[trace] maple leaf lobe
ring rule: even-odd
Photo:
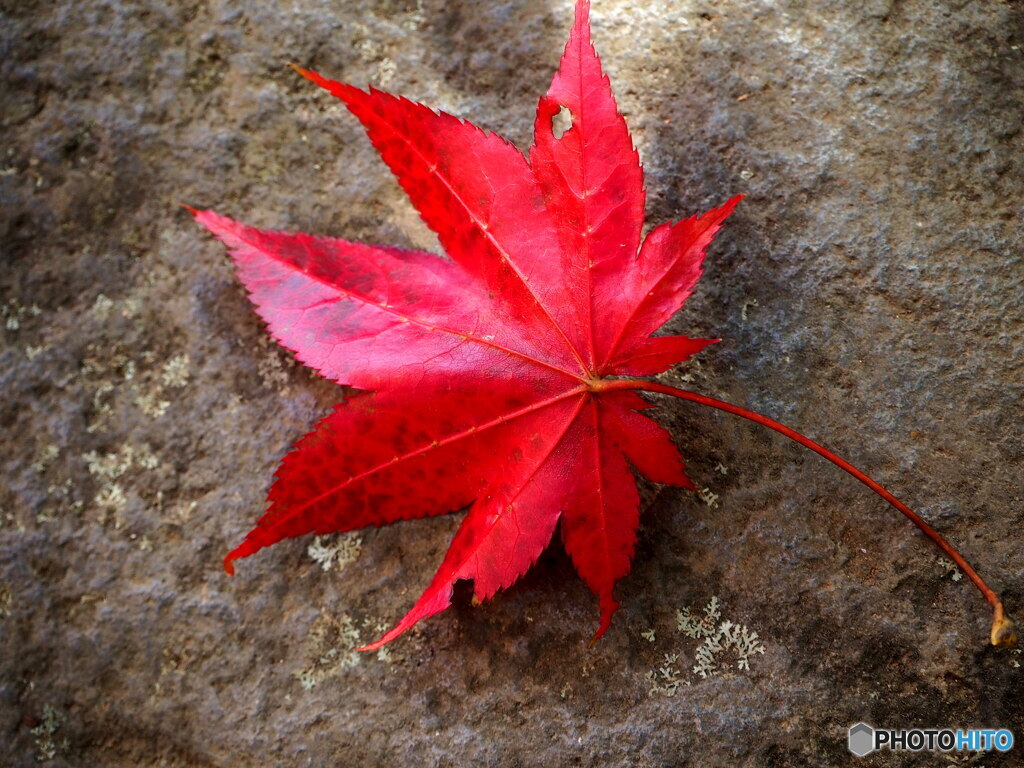
[[[503,137],[406,99],[333,81],[297,66],[296,71],[339,98],[362,123],[368,136],[450,258],[384,246],[255,229],[209,211],[193,211],[195,218],[227,245],[249,295],[274,338],[325,377],[362,390],[320,421],[281,462],[269,493],[269,507],[254,529],[226,558],[224,567],[286,537],[350,530],[470,508],[438,571],[420,599],[398,624],[367,650],[378,647],[450,604],[456,580],[473,580],[475,600],[484,600],[515,582],[537,559],[561,522],[561,539],[579,574],[601,602],[600,638],[618,607],[613,586],[631,570],[640,504],[633,468],[655,481],[693,489],[680,456],[665,430],[642,413],[653,406],[633,392],[602,390],[603,377],[656,374],[696,353],[712,340],[652,335],[682,306],[698,279],[705,250],[739,198],[701,216],[657,227],[641,242],[645,199],[640,161],[590,39],[589,3],[578,2],[572,31],[551,86],[538,103],[533,144],[526,157]],[[572,125],[556,138],[551,119],[565,107]]]

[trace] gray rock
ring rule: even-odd
[[[2,343],[0,347],[0,750],[9,766],[382,766],[848,766],[847,726],[1021,727],[1021,655],[987,647],[988,609],[966,581],[950,579],[932,545],[880,501],[833,467],[751,424],[684,404],[666,403],[660,417],[673,431],[697,483],[717,496],[717,508],[686,492],[647,485],[635,570],[617,588],[623,606],[606,638],[589,649],[597,605],[557,546],[518,585],[483,607],[471,608],[467,596],[380,657],[349,652],[409,607],[438,564],[460,516],[410,523],[346,539],[328,572],[308,554],[310,540],[285,541],[224,576],[219,560],[259,516],[273,469],[290,446],[341,394],[269,343],[222,251],[176,204],[207,206],[254,224],[372,241],[437,247],[351,117],[284,66],[290,60],[360,84],[372,83],[463,115],[526,146],[537,96],[546,89],[571,22],[571,3],[382,0],[0,2],[0,187]],[[665,378],[773,415],[838,450],[918,509],[969,557],[1019,614],[1024,601],[1022,244],[1024,63],[1021,7],[1003,2],[597,1],[594,36],[647,168],[651,223],[690,214],[743,191],[747,199],[714,246],[700,287],[672,329],[726,340]],[[716,595],[722,618],[756,633],[762,648],[743,670],[735,647],[715,655],[719,668],[706,678],[692,671],[705,640],[677,630],[677,610],[700,611]],[[922,753],[885,764],[934,765],[938,757]],[[985,756],[989,768],[1020,756]]]

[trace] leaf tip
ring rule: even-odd
[[[610,594],[601,595],[601,619],[599,627],[588,644],[588,648],[592,648],[605,633],[610,626],[613,614],[616,612],[620,605]]]
[[[243,543],[228,553],[223,560],[223,565],[224,569],[229,576],[235,576],[235,571],[234,561],[248,556],[259,549],[261,547],[252,543],[251,534]]]
[[[729,199],[722,207],[724,209],[729,213],[731,213],[745,197],[746,193],[740,193]]]
[[[589,20],[590,4],[589,0],[577,0],[575,10],[576,24],[588,24]]]
[[[354,649],[358,652],[370,652],[378,650],[405,632],[408,627],[404,627],[401,623],[399,625],[391,629],[379,639],[373,642]]]

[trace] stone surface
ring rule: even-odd
[[[636,568],[617,590],[624,605],[605,639],[588,649],[597,605],[556,546],[520,584],[480,609],[458,603],[379,657],[349,651],[408,608],[439,562],[459,516],[365,532],[358,541],[288,541],[248,561],[228,580],[219,561],[258,516],[273,468],[294,441],[339,395],[270,344],[219,248],[176,204],[206,205],[254,224],[431,248],[435,245],[351,117],[282,64],[291,60],[360,84],[370,82],[447,109],[527,144],[536,96],[546,88],[572,19],[569,2],[356,1],[0,0],[2,267],[0,349],[0,750],[3,765],[106,766],[830,766],[849,765],[848,725],[1012,727],[1024,739],[1020,655],[985,647],[989,611],[974,590],[942,569],[935,549],[907,523],[837,469],[753,425],[679,403],[662,411],[710,505],[689,493],[647,486]],[[953,1],[598,1],[593,13],[596,40],[647,167],[651,222],[682,216],[743,191],[749,196],[714,247],[702,285],[672,327],[726,340],[666,379],[764,411],[833,446],[920,510],[1024,613],[1022,260],[1024,20],[1019,4]],[[677,630],[677,610],[700,611],[716,595],[722,617],[757,633],[763,647],[742,670],[735,649],[719,653],[717,675],[692,673],[702,641]],[[864,765],[935,765],[939,756],[867,758]],[[1020,765],[1021,747],[984,765]]]

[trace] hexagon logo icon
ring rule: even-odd
[[[848,747],[850,752],[859,757],[865,756],[874,750],[874,737],[873,739],[874,730],[871,726],[863,722],[859,722],[848,729]]]

